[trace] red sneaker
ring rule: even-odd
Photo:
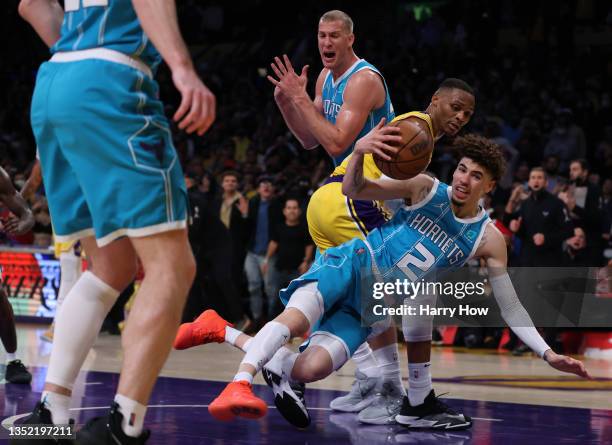
[[[225,328],[228,326],[233,327],[233,325],[222,318],[216,311],[210,309],[205,311],[193,322],[189,323],[185,323],[180,326],[174,342],[174,348],[180,350],[187,349],[195,346],[213,342],[222,343],[225,341]]]
[[[208,410],[211,415],[218,420],[225,421],[233,420],[236,416],[251,419],[257,419],[267,415],[267,403],[253,394],[251,384],[245,381],[235,381],[228,384],[218,397],[208,406]]]

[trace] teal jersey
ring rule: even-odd
[[[435,179],[431,192],[423,201],[411,206],[405,206],[395,213],[392,219],[382,226],[371,231],[366,238],[375,264],[375,270],[383,278],[397,277],[399,268],[413,282],[427,277],[429,273],[437,269],[461,267],[476,251],[487,225],[491,221],[484,209],[480,208],[478,215],[468,219],[460,219],[455,216],[451,207],[451,187]]]
[[[371,111],[368,116],[365,124],[354,142],[340,155],[332,159],[335,167],[341,164],[344,159],[352,153],[356,141],[368,133],[384,117],[389,123],[395,116],[387,85],[380,71],[371,64],[361,58],[343,74],[338,79],[334,80],[331,72],[328,72],[322,88],[322,96],[324,115],[327,121],[335,125],[337,116],[344,102],[343,97],[344,91],[348,82],[353,75],[361,70],[368,69],[378,74],[383,81],[386,95],[384,104],[379,108]]]
[[[161,61],[161,56],[145,34],[130,0],[65,0],[64,5],[65,10],[60,39],[51,49],[52,53],[73,51],[97,48],[104,48],[111,49],[141,60],[154,70]]]

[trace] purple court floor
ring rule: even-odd
[[[314,422],[307,430],[297,430],[287,424],[275,409],[270,409],[268,416],[259,421],[240,420],[229,423],[216,422],[208,413],[207,406],[223,387],[225,383],[164,377],[158,380],[147,414],[146,425],[153,431],[149,444],[177,445],[206,444],[216,445],[231,444],[295,444],[332,445],[348,444],[359,445],[394,444],[510,444],[612,444],[612,410],[596,410],[448,399],[449,405],[474,417],[474,427],[466,432],[437,433],[407,430],[397,426],[364,426],[357,423],[355,415],[333,413],[328,408],[330,400],[340,393],[335,391],[309,389],[306,393],[307,402]],[[118,382],[118,374],[99,372],[88,372],[84,377],[84,386],[74,391],[81,402],[81,408],[72,412],[78,424],[83,424],[88,418],[105,413]],[[15,421],[32,408],[39,398],[44,380],[46,368],[32,368],[34,377],[31,387],[16,385],[0,385],[0,411],[4,423]],[[256,393],[273,404],[270,391],[264,386],[255,386]],[[542,397],[546,397],[546,391],[542,391]]]

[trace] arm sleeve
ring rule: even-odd
[[[491,278],[490,281],[494,294],[496,300],[500,308],[502,317],[515,334],[531,349],[541,358],[550,347],[539,334],[526,310],[519,300],[513,285],[507,273],[506,272],[501,275]]]

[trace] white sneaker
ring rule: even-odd
[[[395,418],[400,413],[402,405],[402,401],[404,394],[401,387],[391,381],[384,381],[379,385],[373,402],[358,414],[358,421],[362,423],[376,425],[381,425],[396,424]]]
[[[377,385],[382,379],[382,377],[370,377],[356,369],[355,376],[356,378],[352,385],[351,391],[346,395],[338,397],[330,402],[330,407],[332,410],[344,412],[359,412],[367,407],[373,402],[376,395],[376,389]]]

